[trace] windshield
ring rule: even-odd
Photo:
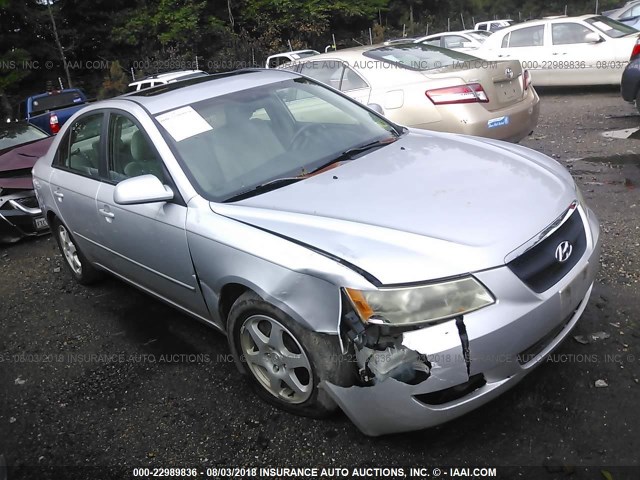
[[[83,103],[83,100],[80,93],[76,91],[70,91],[72,92],[52,93],[46,96],[35,99],[32,102],[32,114],[34,115],[48,111]]]
[[[618,38],[636,33],[639,31],[632,27],[607,17],[603,16],[587,18],[585,21],[606,35],[613,38]]]
[[[390,45],[374,49],[364,52],[364,55],[371,58],[412,70],[422,71],[448,67],[463,62],[482,61],[476,57],[467,54],[452,50],[420,43],[418,44],[410,44]]]
[[[285,178],[301,178],[340,157],[348,150],[378,141],[383,141],[398,136],[394,126],[350,100],[310,80],[300,78],[269,84],[216,97],[188,105],[157,115],[156,118],[165,131],[167,140],[172,144],[187,175],[202,196],[211,201],[221,202],[273,181],[274,187],[284,185],[275,181]]]
[[[0,129],[0,150],[16,146],[33,141],[48,137],[48,135],[41,130],[29,124],[23,123],[18,123],[16,124],[10,124]]]

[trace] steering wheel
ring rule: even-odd
[[[325,128],[323,124],[308,123],[303,125],[296,131],[291,139],[290,144],[290,148],[293,150],[301,150],[305,148],[311,140],[318,140],[318,133],[321,133]],[[318,132],[314,132],[315,129]]]

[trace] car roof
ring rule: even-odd
[[[147,76],[139,80],[132,82],[128,86],[140,84],[139,83],[151,80],[161,80],[168,81],[179,78],[183,76],[195,74],[200,73],[204,75],[207,73],[201,70],[183,70],[181,71],[177,71],[158,74]]]
[[[113,100],[125,100],[134,102],[142,106],[152,115],[171,110],[210,98],[240,91],[286,80],[298,78],[302,76],[288,70],[268,69],[249,69],[225,73],[208,75],[153,87],[114,98]],[[102,104],[103,108],[108,108],[111,100],[105,100]]]
[[[590,14],[584,14],[586,15],[574,16],[561,16],[546,18],[541,19],[531,20],[513,25],[504,29],[500,30],[500,33],[503,33],[511,31],[523,26],[531,26],[542,25],[548,23],[559,23],[564,22],[568,20],[584,20],[590,18],[601,16],[602,15]]]
[[[310,49],[305,49],[301,50],[291,51],[277,53],[269,56],[268,58],[270,58],[280,56],[286,56],[294,54],[307,53],[307,52],[318,53],[316,50]]]
[[[442,32],[431,34],[427,36],[415,38],[415,42],[421,41],[427,39],[438,36],[445,36],[465,34],[481,32],[486,33],[486,31],[482,30],[469,29],[465,30],[453,31]]]

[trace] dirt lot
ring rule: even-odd
[[[342,414],[325,422],[290,416],[258,401],[238,375],[228,353],[224,337],[114,279],[90,288],[77,286],[66,271],[53,239],[48,237],[0,248],[0,450],[11,466],[8,479],[35,478],[39,470],[31,468],[61,465],[119,467],[113,474],[131,478],[133,466],[177,467],[239,466],[416,466],[432,467],[476,465],[498,467],[499,478],[606,478],[597,467],[605,465],[615,479],[639,478],[640,330],[640,287],[640,174],[639,139],[606,138],[602,133],[640,126],[635,108],[623,102],[615,89],[543,91],[540,127],[522,144],[554,156],[571,170],[600,219],[604,237],[601,271],[590,303],[573,334],[585,336],[602,331],[611,336],[584,344],[569,337],[552,358],[507,394],[465,417],[431,430],[374,439],[363,436]],[[511,473],[507,466],[539,466]],[[87,478],[97,473],[75,469]],[[595,388],[597,380],[606,382],[607,387]]]

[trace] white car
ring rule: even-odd
[[[510,19],[503,19],[501,20],[497,20],[480,22],[475,24],[474,29],[476,30],[480,30],[492,32],[508,27],[514,24],[514,21]]]
[[[184,71],[179,71],[164,73],[146,77],[140,80],[132,82],[128,86],[128,92],[132,92],[156,86],[196,77],[209,75],[205,72],[200,70],[182,70]]]
[[[444,32],[430,35],[416,39],[413,43],[419,43],[439,47],[447,48],[459,51],[471,51],[480,48],[484,42],[492,33],[487,31],[479,30],[462,30],[464,31]]]
[[[491,35],[474,54],[490,60],[519,59],[522,66],[531,72],[532,82],[536,86],[593,85],[619,85],[622,73],[628,62],[635,48],[640,48],[637,44],[638,31],[633,28],[606,17],[598,15],[585,15],[576,17],[563,17],[538,20],[522,23],[499,31]]]
[[[320,52],[313,50],[307,49],[305,50],[300,50],[280,53],[269,56],[266,61],[265,68],[276,68],[280,66],[309,56],[318,55]]]

